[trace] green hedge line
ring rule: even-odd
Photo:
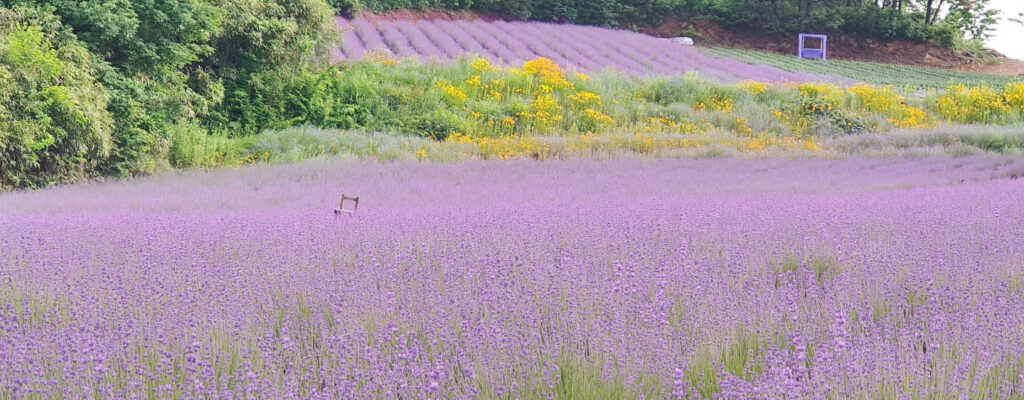
[[[261,121],[240,120],[239,108],[260,102],[268,77],[322,70],[338,35],[333,30],[334,11],[322,0],[197,0],[163,1],[110,0],[0,0],[0,188],[44,186],[98,175],[123,176],[148,173],[166,166],[189,165],[175,140],[188,130],[194,136],[258,131]]]

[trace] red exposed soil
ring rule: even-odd
[[[957,69],[1001,75],[1013,75],[1024,76],[1024,61],[1013,59],[1004,59],[1001,63],[991,64],[977,64],[963,65]]]

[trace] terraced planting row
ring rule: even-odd
[[[359,60],[376,50],[401,58],[416,58],[422,61],[430,59],[450,60],[471,53],[504,63],[517,64],[539,57],[545,57],[571,69],[588,72],[595,72],[611,68],[633,76],[656,74],[678,75],[693,72],[710,79],[728,82],[751,80],[774,82],[836,81],[837,79],[800,72],[793,72],[762,65],[753,65],[721,57],[713,57],[671,41],[629,31],[592,27],[543,23],[472,20],[421,20],[373,21],[364,19],[350,20],[340,19],[336,21],[343,32],[342,46],[333,54],[336,61]]]
[[[889,85],[897,87],[914,89],[945,88],[956,84],[1002,86],[1008,83],[1022,81],[1021,77],[1006,76],[895,64],[889,64],[842,60],[830,60],[826,61],[801,59],[795,56],[732,48],[712,47],[699,50],[710,55],[732,61],[736,60],[754,65],[766,65],[789,71],[843,77],[862,82],[879,85]]]

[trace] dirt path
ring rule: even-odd
[[[991,74],[1017,76],[1024,76],[1024,60],[1010,59],[1006,59],[1002,62],[997,64],[974,64],[964,65],[956,69],[967,71],[979,72]]]

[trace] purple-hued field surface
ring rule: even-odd
[[[727,58],[717,58],[668,40],[630,31],[596,27],[530,22],[425,19],[419,20],[358,19],[350,20],[338,18],[337,23],[342,33],[342,45],[332,56],[335,61],[358,60],[373,51],[386,51],[400,58],[450,60],[468,54],[473,54],[514,65],[539,57],[546,57],[571,70],[590,72],[613,69],[632,76],[659,75],[676,75],[695,71],[702,77],[728,82],[751,80],[771,82],[843,81],[839,78],[787,71],[764,65],[753,65]]]
[[[130,183],[95,184],[0,195],[0,398],[410,399],[685,398],[843,399],[847,398],[936,399],[1024,398],[1024,199],[1024,161],[989,158],[939,158],[910,160],[710,160],[308,164],[153,177]],[[341,194],[361,197],[357,215],[337,217],[331,212]]]

